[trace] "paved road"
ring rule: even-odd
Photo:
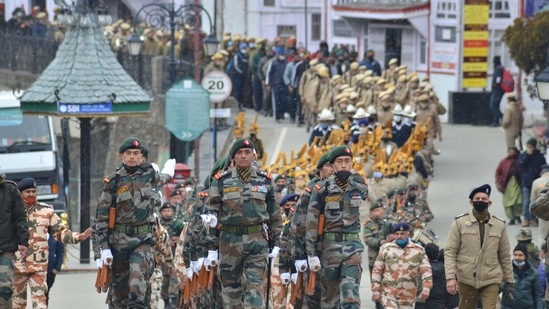
[[[506,153],[503,132],[499,128],[478,127],[459,125],[443,125],[444,142],[436,144],[442,154],[435,158],[435,178],[429,189],[428,200],[435,217],[431,227],[441,239],[441,244],[444,245],[450,224],[456,215],[469,211],[468,196],[470,189],[474,186],[486,183],[493,185],[494,173],[498,162]],[[93,288],[95,273],[67,273],[59,275],[56,283],[51,293],[52,299],[51,308],[61,309],[76,308],[80,309],[103,308],[104,294],[98,295]],[[275,155],[275,150],[283,150],[289,155],[291,149],[298,151],[309,136],[304,129],[288,123],[277,124],[270,118],[260,117],[260,136],[263,140],[266,150],[269,155],[268,163]],[[370,301],[371,297],[366,260],[364,259],[364,270],[361,288],[362,308],[374,308]],[[490,209],[491,213],[504,218],[504,213],[501,203],[501,194],[495,192],[492,196],[493,204]],[[509,232],[512,248],[516,243],[515,238],[520,226],[509,226]],[[532,228],[535,242],[537,243],[537,228]],[[250,122],[252,117],[248,109],[248,117]],[[523,135],[528,135],[526,130]]]

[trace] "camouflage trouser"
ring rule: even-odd
[[[288,286],[284,286],[281,281],[279,270],[278,266],[274,265],[271,269],[270,297],[269,303],[271,308],[280,309],[287,309],[287,303],[288,299],[287,295],[288,291]],[[265,285],[266,287],[266,282]]]
[[[320,255],[321,269],[319,273],[322,283],[322,289],[321,308],[355,308],[359,309],[361,304],[359,290],[362,271],[361,265],[362,261],[362,254],[364,247],[360,241],[349,241],[335,242],[324,240],[322,246],[322,251]]]
[[[178,296],[178,279],[175,273],[173,262],[169,262],[164,264],[161,269],[162,273],[162,281],[161,298],[165,300],[168,299],[176,299]]]
[[[240,235],[233,234],[221,231],[219,242],[219,264],[218,273],[222,287],[222,298],[225,309],[256,308],[264,308],[264,296],[263,285],[266,274],[267,266],[268,244],[265,238],[259,233]],[[245,284],[244,288],[242,279],[244,279]]]
[[[13,264],[14,254],[10,252],[0,254],[0,308],[5,308],[12,309],[12,293],[13,277]]]
[[[150,244],[136,237],[132,237],[119,233],[115,232],[114,237],[115,243],[111,245],[111,249],[113,256],[113,260],[111,276],[112,284],[112,296],[109,301],[109,308],[148,308],[147,292],[149,281],[154,269],[154,257],[153,250]]]
[[[149,308],[153,309],[158,308],[159,304],[159,301],[161,298],[162,276],[162,272],[160,267],[155,267],[153,274],[150,280],[150,304]]]
[[[43,309],[47,308],[45,292],[47,292],[47,286],[46,281],[47,271],[37,271],[39,272],[23,273],[14,273],[13,280],[13,294],[12,303],[14,309],[27,309],[27,287],[29,284],[32,300],[32,305],[34,309]]]

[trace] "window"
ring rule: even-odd
[[[419,64],[425,65],[426,63],[426,53],[427,47],[426,49],[427,44],[426,40],[423,38],[420,39],[420,44],[419,49],[420,47],[419,54]]]
[[[509,6],[509,1],[507,0],[491,0],[489,6],[490,4],[490,13],[489,17],[498,19],[501,18],[511,18]]]
[[[321,36],[321,14],[312,14],[311,19],[312,19],[311,26],[311,40],[315,41],[320,40]]]
[[[456,31],[455,27],[439,26],[435,26],[435,41],[437,42],[448,43],[452,43],[456,42]]]
[[[296,36],[296,26],[294,25],[279,25],[278,24],[277,29],[278,36],[285,40],[286,39],[291,37],[292,36]]]
[[[457,7],[455,1],[439,1],[437,4],[436,13],[436,17],[440,19],[456,19],[457,15],[456,14],[456,9]]]
[[[508,66],[511,59],[508,48],[504,44],[501,39],[502,35],[503,37],[504,30],[491,30],[489,33],[489,58],[487,59],[489,66],[489,70],[493,70],[493,68],[490,64],[494,56],[501,56],[501,61],[503,66]]]
[[[355,37],[354,32],[350,26],[343,20],[334,20],[333,23],[333,35],[337,37]]]
[[[267,7],[274,7],[275,5],[275,0],[264,0],[263,3],[264,6]]]

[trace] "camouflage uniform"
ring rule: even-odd
[[[432,221],[433,217],[434,217],[431,211],[426,202],[419,199],[417,203],[405,202],[403,206],[396,212],[396,218],[395,222],[403,221],[408,223],[412,229],[422,227],[422,225],[428,222]]]
[[[305,242],[306,236],[307,212],[312,191],[316,183],[320,181],[320,178],[315,177],[307,184],[304,192],[298,201],[295,212],[291,220],[291,230],[290,234],[291,254],[294,261],[299,260],[306,260],[307,258],[306,246]],[[304,308],[320,308],[320,303],[321,293],[320,280],[317,280],[314,295],[308,295],[303,292],[303,302]],[[305,291],[306,284],[309,272],[306,272],[303,277],[303,291]]]
[[[12,304],[12,291],[14,271],[14,253],[17,249],[19,245],[28,247],[29,233],[27,227],[26,212],[25,214],[22,198],[14,183],[3,179],[0,173],[0,207],[5,219],[0,228],[3,233],[0,235],[1,243],[0,249],[2,253],[0,253],[0,308],[11,308]]]
[[[386,236],[391,234],[392,222],[382,219],[375,219],[369,218],[366,222],[363,231],[363,238],[365,243],[368,247],[368,264],[371,278],[373,266],[379,252],[381,246],[380,244],[381,240],[385,240]]]
[[[153,230],[154,220],[153,191],[166,183],[171,179],[170,175],[157,173],[150,163],[146,162],[139,165],[138,171],[131,175],[124,169],[120,169],[115,173],[106,177],[103,183],[102,190],[97,206],[97,232],[98,242],[101,249],[111,249],[113,257],[111,277],[112,277],[112,294],[109,300],[109,308],[147,308],[146,298],[149,279],[152,275],[154,267],[153,245],[154,241]],[[116,211],[115,226],[112,232],[108,231],[109,208],[113,205],[113,193],[116,200]]]
[[[431,290],[432,284],[432,275],[431,268],[423,247],[411,241],[410,240],[404,249],[400,247],[393,241],[381,246],[379,254],[374,264],[372,276],[372,284],[371,286],[374,296],[381,295],[382,299],[382,304],[387,308],[413,308],[416,300],[418,285],[418,277],[421,276],[423,289]]]
[[[173,260],[173,254],[169,242],[169,236],[168,232],[160,223],[159,217],[155,215],[155,234],[156,242],[154,245],[154,259],[155,267],[150,282],[150,296],[148,297],[150,300],[150,304],[149,308],[158,308],[158,303],[161,298],[162,280],[162,266],[166,263],[171,263]]]
[[[245,182],[239,177],[237,169],[231,169],[220,175],[216,175],[210,190],[210,204],[206,206],[208,213],[218,217],[218,221],[222,226],[219,237],[219,263],[218,274],[223,287],[222,292],[224,307],[228,309],[237,308],[260,308],[264,306],[264,298],[263,283],[267,266],[267,256],[269,252],[269,245],[263,234],[263,223],[269,223],[269,234],[275,246],[280,247],[279,238],[282,231],[282,222],[280,210],[276,201],[274,183],[269,176],[251,166],[249,182]],[[243,276],[246,280],[244,288],[241,280]]]
[[[29,247],[26,258],[22,260],[19,251],[15,255],[16,257],[14,266],[13,289],[13,308],[27,309],[27,285],[30,285],[33,308],[47,308],[46,297],[47,286],[46,282],[48,262],[48,248],[47,235],[48,233],[58,241],[65,243],[77,244],[78,233],[74,233],[65,227],[51,206],[43,203],[38,202],[26,208],[29,231]]]
[[[368,189],[364,179],[357,174],[353,174],[348,180],[348,184],[345,192],[337,185],[335,176],[331,176],[328,180],[316,184],[310,200],[307,217],[306,236],[306,249],[309,257],[318,256],[322,267],[319,273],[322,285],[322,295],[321,308],[328,308],[342,307],[347,308],[360,308],[360,300],[359,289],[362,271],[361,266],[364,247],[359,238],[360,228],[360,206],[367,197]],[[326,219],[322,239],[318,235],[318,220],[321,213],[325,214]]]
[[[173,275],[175,271],[173,261],[167,261],[161,265],[162,275],[162,285],[161,296],[165,303],[170,302],[177,302],[179,288],[178,290],[178,277]],[[180,235],[183,229],[183,224],[180,220],[173,218],[166,220],[160,217],[160,223],[164,229],[168,232],[168,243],[174,236],[177,237]],[[176,247],[171,247],[170,245],[170,249],[174,255]]]

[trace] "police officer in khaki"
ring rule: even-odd
[[[488,208],[492,203],[490,200],[491,186],[486,184],[472,190],[469,196],[469,202],[473,208],[471,212],[462,214],[456,217],[451,226],[445,251],[445,270],[447,281],[447,291],[454,295],[459,292],[459,309],[476,309],[479,296],[484,309],[495,309],[501,284],[503,283],[503,294],[513,293],[514,287],[514,278],[510,252],[510,246],[505,221],[489,213]]]

